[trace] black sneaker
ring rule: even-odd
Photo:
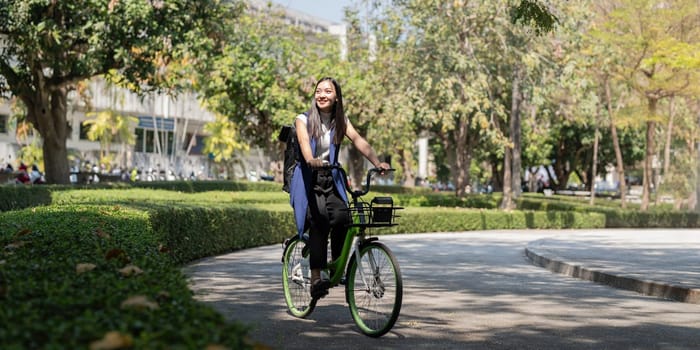
[[[312,282],[310,290],[311,297],[314,299],[319,299],[325,297],[329,293],[328,289],[330,288],[330,281],[327,279],[319,279]]]

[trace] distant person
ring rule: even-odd
[[[43,174],[41,173],[36,165],[34,165],[33,164],[31,173],[29,175],[31,184],[44,184],[45,180]]]
[[[19,169],[19,175],[18,173],[15,179],[15,182],[19,184],[30,184],[31,180],[27,171],[27,167],[25,164],[21,163]]]

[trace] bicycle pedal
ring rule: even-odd
[[[310,287],[310,293],[312,298],[315,299],[319,299],[329,294],[330,282],[326,279],[324,280],[320,280],[315,283],[312,283]]]

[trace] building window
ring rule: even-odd
[[[134,152],[144,152],[144,129],[138,128],[135,129],[135,133],[136,139]]]
[[[182,150],[185,151],[189,150],[189,155],[202,155],[204,146],[204,137],[201,135],[195,135],[191,133],[186,133],[186,142],[182,146]]]
[[[86,124],[85,122],[81,122],[80,125],[79,140],[89,140],[88,136],[88,132],[90,128],[90,125]]]
[[[150,153],[156,153],[157,150],[156,145],[156,137],[155,130],[150,129],[136,128],[135,131],[136,139],[136,143],[134,148],[135,152]],[[168,155],[172,155],[174,150],[173,148],[174,136],[173,132],[167,131],[169,132],[159,132],[159,137],[162,147],[166,151]]]
[[[0,114],[0,133],[5,134],[7,133],[7,124],[9,117],[6,115],[4,115]]]
[[[148,153],[154,153],[155,151],[155,145],[154,130],[145,130],[146,135],[145,142],[145,152]]]

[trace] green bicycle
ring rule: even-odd
[[[349,208],[353,221],[346,236],[340,258],[328,263],[327,273],[332,286],[345,284],[345,296],[353,319],[363,334],[373,337],[379,337],[387,333],[397,321],[402,303],[403,288],[401,271],[394,255],[388,247],[369,235],[370,229],[395,225],[396,210],[403,208],[394,206],[392,197],[375,197],[369,204],[360,198],[368,193],[372,175],[387,170],[379,169],[370,169],[367,174],[364,189],[350,192],[352,199]],[[285,240],[282,260],[283,266],[283,284],[285,300],[289,310],[294,317],[304,318],[312,313],[318,300],[310,297],[310,285],[309,250],[307,246],[308,237],[305,233],[303,237],[295,236]],[[337,167],[345,180],[347,176],[342,167]]]

